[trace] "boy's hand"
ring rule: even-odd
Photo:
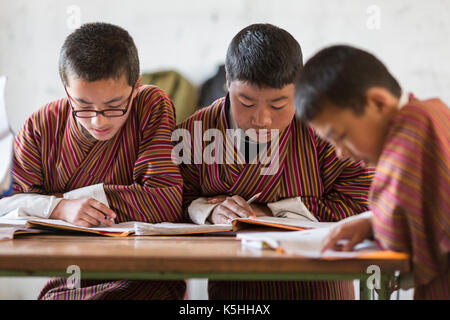
[[[237,195],[231,196],[216,196],[209,199],[208,202],[212,204],[216,203],[220,203],[213,211],[209,218],[212,223],[217,224],[230,224],[232,220],[240,217],[245,218],[255,218],[256,214],[252,206],[248,204],[246,200],[241,197]]]
[[[116,213],[112,210],[102,203],[96,200],[89,198],[83,198],[79,199],[73,200],[62,199],[54,209],[49,219],[56,219],[66,221],[70,223],[84,227],[96,227],[102,225],[110,226],[114,223],[110,220],[116,218]]]
[[[214,196],[207,199],[207,202],[210,204],[214,204],[222,202],[226,200],[226,198],[231,197],[228,195],[216,195],[218,196]]]
[[[257,203],[252,203],[251,206],[257,217],[264,216],[273,216],[272,212],[269,207],[265,204],[261,203],[255,204]]]
[[[328,249],[338,250],[345,251],[351,251],[355,245],[361,242],[372,235],[372,224],[370,218],[361,218],[345,222],[333,228],[323,242],[321,253],[325,252]],[[348,239],[349,241],[345,245],[341,246],[337,244],[338,240]]]

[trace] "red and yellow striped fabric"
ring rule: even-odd
[[[450,280],[448,268],[450,244],[450,109],[439,100],[435,99],[421,102],[412,98],[410,102],[395,115],[389,125],[386,143],[378,164],[371,191],[371,209],[374,214],[374,235],[381,245],[392,250],[411,253],[415,282],[415,299],[450,299]]]
[[[171,156],[172,148],[171,135],[175,125],[175,110],[169,97],[159,88],[152,86],[141,86],[132,104],[128,119],[118,133],[108,141],[93,141],[85,137],[73,116],[67,99],[63,99],[47,104],[28,118],[15,139],[15,155],[13,172],[14,182],[13,189],[15,193],[59,194],[82,187],[102,183],[110,206],[117,214],[116,222],[133,221],[141,221],[154,223],[166,221],[173,222],[180,222],[184,219],[181,213],[182,195],[182,179],[178,167],[173,162]],[[63,281],[52,281],[58,288],[45,287],[51,294],[40,293],[42,298],[62,297],[71,298],[91,298],[109,296],[105,291],[116,290],[126,297],[130,295],[128,281],[114,282],[114,285],[104,284],[58,294],[67,289]],[[153,282],[143,282],[151,286],[142,292],[152,292]],[[179,292],[177,296],[182,297],[185,292]]]
[[[208,164],[204,161],[196,164],[192,158],[192,164],[181,164],[180,169],[184,180],[183,197],[184,213],[192,201],[198,197],[228,194],[237,194],[247,199],[257,193],[262,192],[256,202],[263,203],[273,202],[292,197],[300,197],[308,209],[321,221],[337,221],[349,216],[357,214],[367,210],[369,189],[374,170],[363,168],[360,164],[348,160],[340,161],[331,146],[320,139],[310,128],[303,125],[297,120],[293,120],[287,128],[279,134],[279,169],[272,175],[261,175],[264,163],[249,164],[241,163]],[[211,299],[328,299],[354,298],[351,282],[341,281],[299,282],[276,282],[268,281],[246,282],[238,281],[230,282],[210,281],[209,293]],[[200,146],[204,148],[212,142],[201,141],[202,134],[194,134],[200,120],[203,132],[212,129],[219,129],[226,138],[226,130],[230,128],[228,120],[229,101],[227,97],[216,101],[210,106],[199,111],[177,127],[187,130],[192,138],[201,140],[191,143],[191,151]],[[236,156],[241,156],[238,150],[234,150]]]

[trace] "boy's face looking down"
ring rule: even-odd
[[[397,111],[402,92],[400,85],[381,61],[371,53],[354,47],[343,45],[334,45],[321,50],[307,61],[296,83],[296,109],[298,117],[313,127],[321,137],[335,146],[339,156],[363,160],[368,166],[376,166],[384,145],[390,120]]]
[[[389,122],[395,112],[397,111],[398,99],[385,89],[375,87],[368,90],[366,94],[366,105],[362,114],[357,114],[350,108],[340,108],[328,103],[324,108],[324,110],[308,123],[313,127],[320,137],[332,144],[336,149],[337,155],[342,158],[350,157],[355,160],[360,160],[364,161],[366,165],[374,167],[377,163],[382,151]]]
[[[133,87],[129,86],[126,76],[123,75],[118,79],[109,78],[90,82],[85,80],[72,77],[69,76],[68,86],[66,88],[67,92],[70,96],[70,103],[74,111],[89,110],[101,111],[109,109],[112,110],[126,110],[126,113],[117,117],[107,117],[102,114],[89,118],[85,118],[75,117],[76,121],[80,125],[95,139],[101,141],[105,141],[113,138],[122,127],[127,119],[131,109],[132,102],[137,93],[135,89],[139,86],[139,82]]]
[[[270,130],[277,129],[281,131],[287,127],[292,120],[295,114],[294,99],[294,84],[289,84],[279,89],[267,87],[261,87],[257,85],[238,80],[227,81],[230,100],[230,107],[231,115],[236,122],[239,128],[245,131],[253,128],[257,136],[251,133],[253,130],[249,131],[249,136],[253,141],[264,142],[270,139]],[[267,129],[267,136],[265,131],[259,131],[263,129]]]

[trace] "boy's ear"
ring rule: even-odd
[[[366,92],[366,100],[368,105],[374,105],[379,111],[384,113],[385,112],[393,106],[396,106],[396,99],[387,89],[380,87],[370,87]]]
[[[226,87],[229,92],[230,83],[229,80],[227,73],[225,73],[226,81]]]
[[[135,88],[139,88],[137,87],[141,86],[142,75],[139,75],[139,76],[136,82],[135,87]]]

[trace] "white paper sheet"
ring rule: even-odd
[[[217,232],[232,231],[232,225],[230,224],[200,225],[192,223],[172,223],[166,222],[153,224],[136,222],[135,225],[135,234],[138,235],[181,234],[208,233],[213,232]]]
[[[345,251],[328,250],[323,253],[320,252],[324,240],[330,231],[330,228],[318,228],[314,229],[299,231],[275,232],[257,232],[253,233],[239,232],[236,237],[241,240],[243,246],[249,246],[255,248],[263,248],[268,247],[272,249],[280,249],[285,253],[314,258],[351,258],[359,256],[363,252],[379,250],[376,244],[372,241],[366,240],[356,245],[353,251],[343,252]],[[341,241],[340,244],[345,244],[346,241]]]

